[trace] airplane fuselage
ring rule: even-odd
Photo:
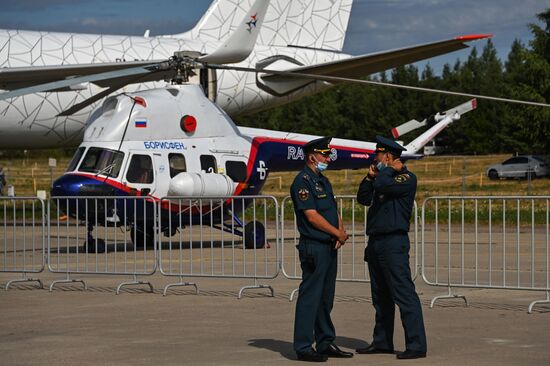
[[[191,38],[116,36],[8,30],[0,30],[0,68],[104,63],[143,60],[166,60],[177,51],[187,51],[207,54],[220,45],[216,42],[207,42]],[[88,115],[103,99],[71,116],[57,117],[59,113],[103,90],[95,84],[85,83],[66,91],[37,93],[0,101],[0,148],[39,148],[75,146],[81,143]],[[216,91],[215,102],[233,117],[252,113],[281,105],[318,92],[330,86],[326,83],[303,81],[277,86],[277,94],[255,73],[219,70],[216,76]],[[274,47],[258,45],[247,59],[237,66],[256,67],[259,63],[273,69],[284,69],[301,65],[310,65],[347,58],[346,54],[293,47]],[[149,82],[138,84],[132,84],[117,92],[131,92],[164,86],[167,82]]]

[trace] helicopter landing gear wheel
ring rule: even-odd
[[[84,250],[85,252],[90,253],[104,253],[107,249],[105,242],[105,240],[101,239],[94,238],[92,234],[93,228],[91,225],[88,229],[87,237],[84,243],[83,242]]]
[[[257,221],[253,221],[245,225],[244,230],[244,236],[243,236],[245,248],[250,249],[255,249],[253,248],[259,249],[264,247],[266,243],[265,232],[265,227],[261,222]]]
[[[130,236],[133,244],[136,249],[153,248],[154,246],[154,235],[153,228],[148,228],[145,233],[144,233],[142,228],[137,227],[132,227],[130,230]]]

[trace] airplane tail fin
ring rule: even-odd
[[[460,119],[462,115],[477,108],[477,102],[475,98],[467,102],[447,111],[443,114],[437,113],[434,118],[437,123],[419,136],[407,145],[405,146],[407,153],[412,154],[416,153],[437,135],[452,123]]]
[[[343,46],[352,6],[353,0],[271,0],[263,24],[257,43],[262,45],[273,46],[292,46],[335,51],[340,52]],[[189,32],[171,36],[176,38],[185,35],[207,41],[223,42],[241,25],[241,21],[253,4],[255,0],[214,0],[196,26]]]

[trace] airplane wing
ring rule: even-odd
[[[466,35],[447,40],[419,45],[409,47],[348,58],[343,60],[329,62],[312,66],[304,66],[291,69],[286,71],[320,75],[325,75],[352,78],[362,77],[399,66],[416,62],[462,49],[467,48],[466,42],[492,37],[492,35],[486,34],[478,35]],[[271,75],[267,74],[262,76],[262,80],[266,82],[278,82],[297,79],[282,75]]]

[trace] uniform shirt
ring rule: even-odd
[[[391,168],[387,167],[378,173],[377,177],[373,180],[365,178],[360,185],[357,195],[358,202],[362,204],[370,207],[367,216],[367,235],[380,234],[396,232],[409,232],[411,214],[414,202],[417,184],[417,177],[405,167],[399,172]]]
[[[338,229],[339,225],[337,206],[332,187],[328,179],[320,173],[318,175],[306,166],[295,178],[290,188],[290,192],[293,203],[297,221],[297,226],[302,238],[310,239],[323,242],[332,242],[333,240],[330,234],[313,227],[306,217],[304,211],[311,209],[315,210],[332,225]]]

